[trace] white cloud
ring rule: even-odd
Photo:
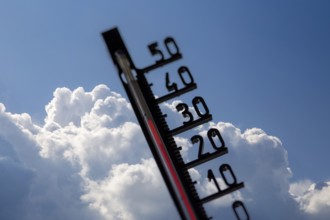
[[[130,165],[125,163],[112,166],[108,176],[101,181],[88,180],[86,185],[87,193],[82,196],[82,200],[88,202],[91,208],[98,211],[107,219],[125,219],[129,220],[136,219],[175,219],[179,216],[174,212],[169,212],[174,207],[170,202],[169,196],[165,193],[165,186],[157,169],[157,167],[153,159],[146,159],[137,164]]]
[[[46,106],[47,115],[43,125],[35,124],[28,113],[14,114],[6,111],[5,105],[0,103],[0,219],[18,219],[22,220],[59,219],[177,219],[178,215],[171,200],[134,115],[131,107],[127,100],[104,85],[99,85],[90,92],[86,92],[82,87],[72,91],[66,88],[56,89],[53,99]],[[246,187],[238,192],[219,199],[206,206],[207,211],[216,218],[235,219],[230,207],[233,200],[243,200],[249,211],[252,219],[315,219],[324,220],[329,218],[330,188],[328,183],[314,185],[308,180],[290,183],[291,174],[287,152],[278,138],[266,134],[263,130],[256,128],[249,129],[243,132],[232,124],[220,122],[207,124],[199,127],[196,131],[206,138],[206,131],[211,127],[218,127],[230,152],[211,164],[221,186],[225,185],[216,170],[223,163],[230,164],[239,182],[244,180]],[[202,197],[212,192],[216,189],[205,177],[206,168],[198,167],[190,172]],[[196,146],[191,144],[189,139],[183,136],[174,138],[181,147],[184,159],[191,160],[195,158]],[[163,105],[171,121],[179,120],[180,114],[171,117],[176,102]]]
[[[39,156],[38,152],[40,149],[37,142],[34,138],[34,134],[38,134],[40,128],[32,124],[30,117],[26,114],[12,114],[1,110],[0,115],[0,171],[1,175],[0,184],[0,219],[28,219],[26,220],[57,219],[61,218],[68,219],[89,219],[95,216],[92,212],[87,214],[80,199],[81,191],[79,186],[80,180],[74,174],[72,167],[68,166],[58,161],[45,160]]]
[[[67,88],[59,88],[54,91],[54,97],[49,104],[46,105],[47,118],[45,119],[46,125],[54,123],[63,127],[71,123],[79,127],[82,122],[88,128],[92,129],[96,126],[115,126],[124,121],[131,120],[133,119],[130,104],[120,95],[112,91],[104,85],[99,85],[90,92],[85,92],[83,88],[80,87],[72,91]],[[93,119],[99,120],[93,123]],[[82,117],[88,117],[85,119]]]
[[[330,182],[321,182],[309,184],[309,186],[307,189],[307,183],[312,183],[309,181],[294,183],[292,187],[292,193],[297,193],[293,195],[299,204],[302,211],[308,215],[310,219],[321,220],[329,219],[330,213]],[[299,187],[299,190],[294,189]]]
[[[294,196],[302,196],[310,187],[313,184],[311,180],[305,179],[306,180],[301,180],[297,182],[294,182],[290,184],[289,192]]]

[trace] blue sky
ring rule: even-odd
[[[152,64],[153,60],[146,47],[151,41],[161,41],[169,35],[175,38],[184,56],[183,62],[190,68],[198,85],[198,94],[204,97],[213,115],[214,121],[230,122],[242,130],[255,127],[263,129],[267,134],[278,137],[288,152],[290,167],[293,173],[292,181],[308,179],[314,182],[329,180],[330,154],[328,135],[330,104],[330,61],[330,1],[324,1],[206,1],[202,3],[186,1],[139,1],[100,1],[92,3],[88,1],[56,1],[56,2],[35,1],[1,1],[0,6],[0,103],[5,104],[7,112],[18,113],[28,113],[36,124],[42,125],[46,115],[45,106],[52,100],[54,90],[62,86],[73,90],[80,86],[89,91],[99,84],[104,84],[125,97],[125,93],[121,85],[100,33],[115,26],[119,28],[133,59],[139,68]]]

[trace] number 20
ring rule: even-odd
[[[215,149],[217,151],[221,149],[222,148],[226,148],[225,145],[225,143],[218,129],[214,128],[211,128],[207,133],[208,138],[214,150]],[[198,158],[201,158],[206,156],[209,155],[209,152],[203,153],[204,147],[204,141],[202,136],[200,135],[193,135],[195,136],[191,137],[191,142],[194,144],[199,142]],[[220,146],[217,146],[217,145],[214,139],[216,137],[218,138],[220,142]]]

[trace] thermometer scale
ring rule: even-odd
[[[102,34],[114,63],[118,70],[119,77],[125,89],[149,146],[165,182],[172,198],[182,219],[189,220],[211,219],[213,217],[208,217],[203,206],[206,203],[245,187],[243,182],[238,183],[232,169],[229,164],[223,164],[219,167],[219,171],[227,186],[227,189],[221,189],[214,175],[212,170],[208,170],[208,176],[209,182],[213,180],[218,192],[200,199],[196,190],[195,185],[190,176],[188,170],[194,167],[229,153],[219,131],[212,127],[208,132],[209,139],[215,151],[211,153],[209,152],[203,152],[202,140],[200,135],[196,135],[191,138],[192,143],[200,143],[198,158],[185,164],[180,153],[181,147],[177,147],[174,136],[212,120],[212,115],[210,114],[203,98],[199,96],[195,97],[192,102],[198,117],[197,120],[190,111],[187,104],[183,103],[179,103],[176,108],[187,120],[183,122],[183,125],[173,129],[169,129],[164,115],[159,107],[160,103],[189,92],[197,87],[189,70],[186,66],[182,66],[178,69],[178,73],[184,87],[179,89],[177,83],[171,83],[167,73],[165,79],[166,89],[171,92],[161,97],[156,98],[153,94],[151,87],[146,78],[145,74],[182,58],[182,56],[176,43],[173,38],[168,37],[164,40],[164,44],[170,57],[166,59],[164,54],[158,47],[157,41],[147,46],[152,56],[156,56],[160,58],[153,64],[142,69],[136,68],[132,60],[117,28],[114,28]],[[232,206],[237,219],[244,219],[240,216],[245,214],[245,219],[249,219],[247,211],[244,205],[241,201],[235,201]],[[217,138],[222,146],[217,146],[215,139]],[[231,175],[230,181],[226,178]]]

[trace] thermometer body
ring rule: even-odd
[[[184,215],[185,215],[185,219],[197,220],[196,214],[195,214],[191,203],[189,200],[183,185],[176,170],[168,152],[165,146],[164,142],[158,129],[145,99],[139,85],[132,72],[129,61],[123,52],[117,51],[116,56],[117,61],[121,68],[129,90],[133,97],[137,105],[138,110],[143,121],[152,140],[154,146],[156,146],[156,153],[160,156],[162,165],[165,169],[166,174],[169,178],[170,182],[174,189],[175,195],[179,202]]]

